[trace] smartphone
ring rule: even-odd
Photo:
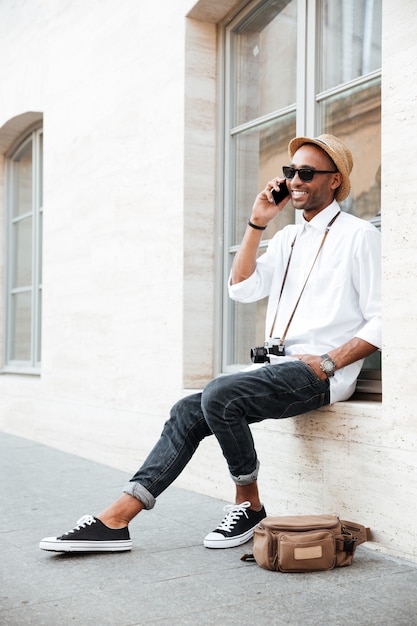
[[[274,189],[270,190],[273,196],[274,201],[276,205],[282,201],[283,199],[289,195],[289,191],[287,187],[286,181],[285,180],[279,184],[280,189],[281,190],[277,191]]]

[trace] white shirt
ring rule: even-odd
[[[381,264],[380,233],[372,224],[342,211],[331,227],[314,267],[286,336],[286,354],[304,354],[321,355],[345,343],[354,337],[358,337],[377,347],[381,347]],[[318,250],[328,223],[339,210],[339,205],[335,201],[309,221],[299,225],[289,225],[275,235],[270,242],[267,251],[258,258],[255,272],[247,280],[229,286],[229,294],[232,299],[244,303],[252,302],[269,296],[266,320],[265,338],[269,338],[272,324],[278,307],[272,338],[280,338],[284,332]],[[334,377],[330,378],[331,403],[347,399],[354,392],[363,359],[336,371]],[[296,239],[286,281],[279,306],[278,300],[293,241],[296,235]]]

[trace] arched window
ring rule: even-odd
[[[6,338],[5,371],[28,373],[36,373],[40,372],[41,349],[42,258],[43,166],[43,128],[36,128],[19,141],[8,155],[6,184],[7,192],[7,242]]]

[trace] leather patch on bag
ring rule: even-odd
[[[318,559],[322,558],[323,552],[322,546],[313,546],[304,548],[302,547],[294,548],[294,560],[301,560]]]

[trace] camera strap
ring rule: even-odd
[[[319,255],[327,237],[329,230],[341,212],[340,210],[330,221],[327,225],[324,234],[313,262],[300,293],[283,334],[278,345],[284,345],[285,339],[294,316],[306,286]],[[276,310],[269,336],[272,339],[275,323],[276,321],[280,303],[287,277],[292,256],[294,246],[298,235],[296,234],[291,244],[291,249],[283,279]]]

